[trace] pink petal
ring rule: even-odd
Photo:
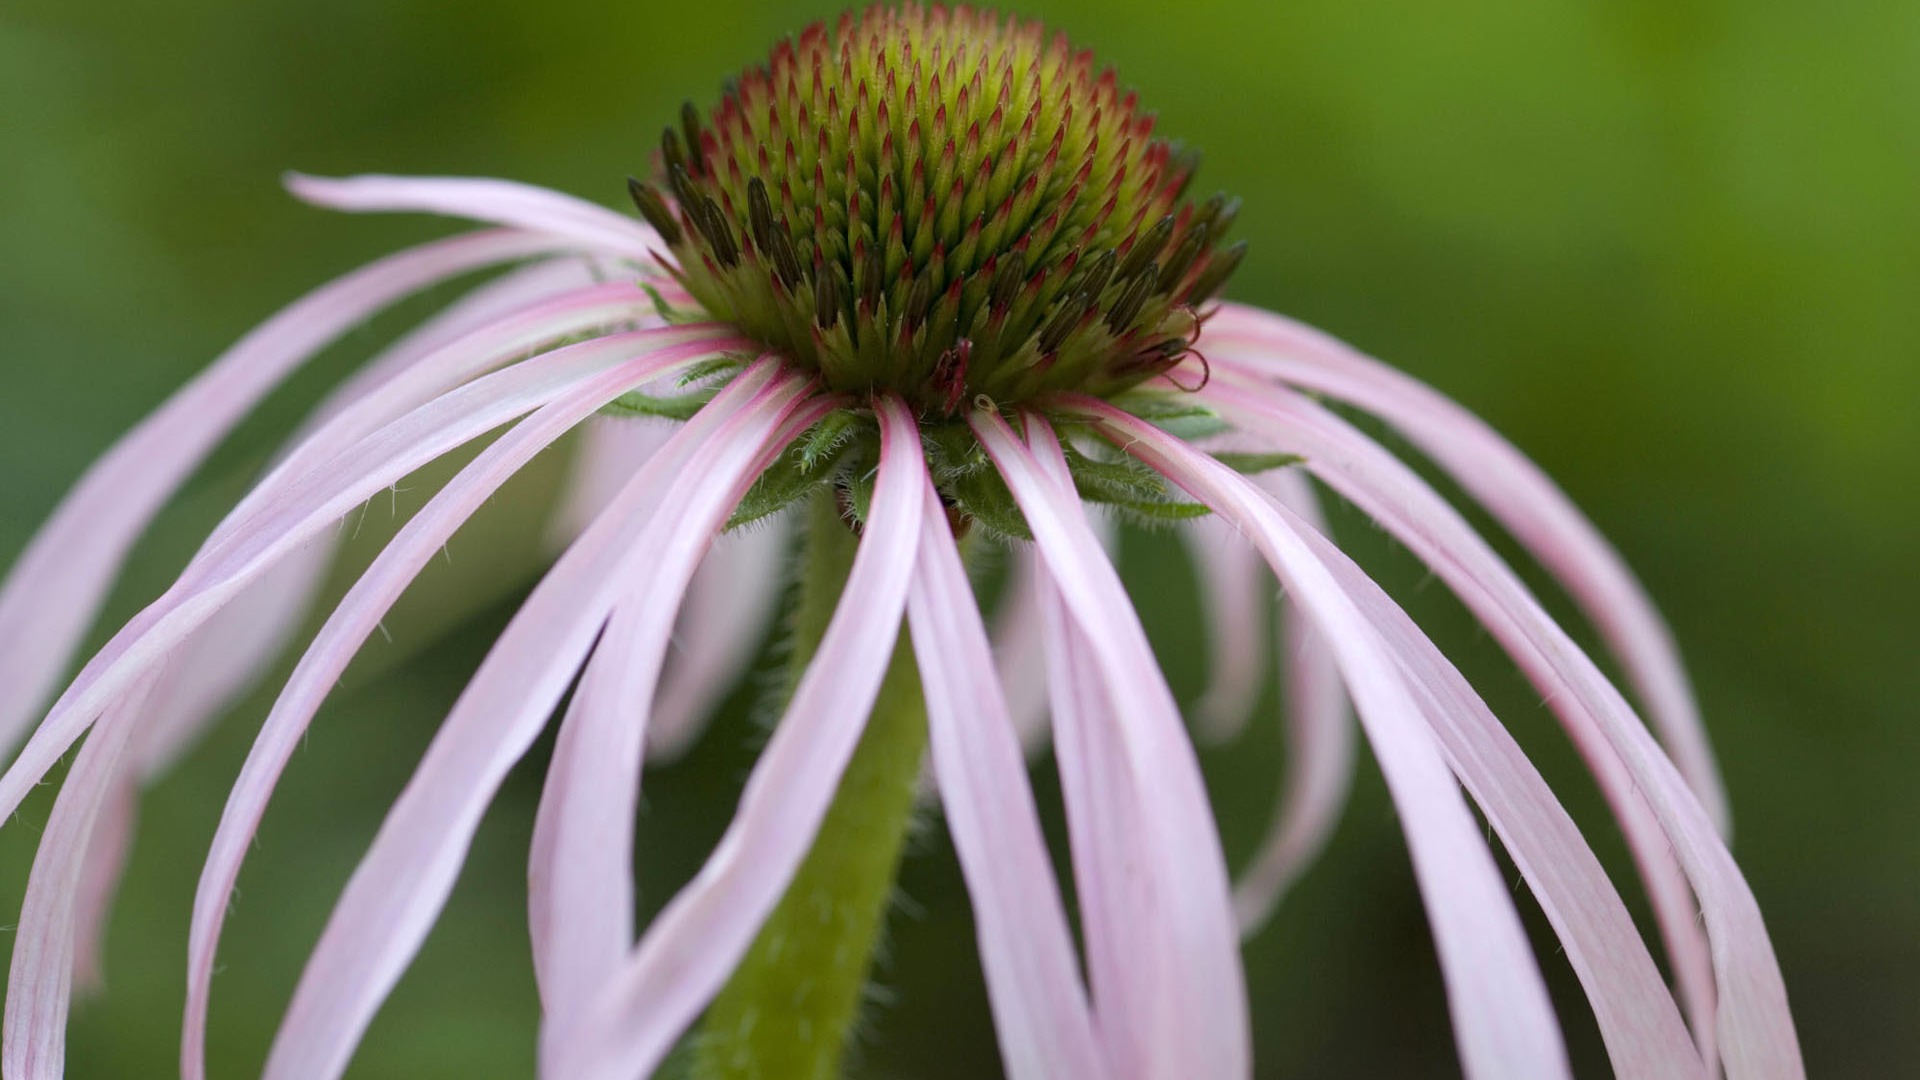
[[[666,248],[657,234],[646,224],[589,202],[555,191],[500,179],[456,177],[406,177],[370,175],[336,179],[289,173],[284,180],[289,190],[299,198],[319,206],[348,212],[418,212],[465,218],[476,221],[506,225],[570,241],[589,250],[602,251],[649,263],[656,261],[652,252]]]
[[[572,469],[549,530],[549,543],[557,550],[565,547],[592,523],[638,470],[673,435],[679,426],[669,421],[656,418],[598,417],[582,426]]]
[[[983,622],[938,496],[930,488],[925,501],[918,562],[908,600],[908,617],[927,704],[933,766],[939,776],[945,815],[972,897],[978,939],[1007,1075],[1015,1080],[1070,1080],[1109,1075],[1097,1045],[1071,937],[1025,773],[1022,753],[996,679]]]
[[[1575,825],[1509,733],[1457,671],[1386,594],[1337,549],[1320,537],[1301,533],[1386,639],[1456,772],[1497,833],[1546,914],[1592,1004],[1617,1077],[1621,1080],[1701,1080],[1708,1074],[1677,1007],[1623,902]]]
[[[673,642],[674,656],[662,677],[649,728],[647,759],[663,764],[680,758],[700,735],[713,709],[737,684],[759,652],[766,626],[773,617],[785,576],[789,530],[784,517],[726,533],[717,539],[696,573],[681,610]],[[562,543],[585,527],[633,472],[658,449],[673,426],[661,420],[601,419],[586,426],[568,490],[555,517],[552,537]]]
[[[882,432],[881,462],[871,509],[844,595],[816,654],[750,777],[732,825],[701,872],[660,914],[592,1011],[579,1022],[543,1032],[541,1075],[559,1080],[621,1080],[650,1075],[680,1034],[718,991],[779,899],[810,847],[864,726],[894,648],[915,559],[927,478],[913,416],[897,398],[875,401]]]
[[[1233,528],[1214,518],[1192,522],[1181,534],[1190,547],[1206,620],[1209,672],[1207,689],[1191,708],[1198,733],[1208,742],[1226,742],[1242,732],[1257,703],[1265,679],[1268,642],[1267,618],[1273,589],[1266,579],[1259,559]]]
[[[697,572],[682,607],[674,637],[675,653],[661,681],[647,752],[650,760],[661,762],[677,761],[700,735],[716,706],[738,685],[759,652],[769,624],[773,621],[786,577],[790,528],[785,517],[730,531],[718,539]]]
[[[493,444],[454,478],[403,528],[341,602],[299,664],[261,730],[230,795],[197,889],[190,942],[187,1006],[183,1037],[183,1076],[203,1077],[206,1015],[219,935],[238,873],[277,780],[319,706],[381,617],[472,512],[536,453],[621,387],[694,362],[689,355],[676,360],[643,357],[551,404]],[[676,454],[662,459],[648,477],[646,491],[657,495],[698,441],[711,436],[728,414],[717,410],[695,419]],[[764,375],[742,376],[742,393],[765,383]]]
[[[1029,524],[1074,627],[1057,636],[1084,646],[1087,675],[1056,691],[1053,709],[1064,783],[1077,772],[1119,798],[1088,797],[1083,807],[1114,807],[1122,798],[1136,806],[1130,822],[1083,821],[1086,831],[1132,826],[1118,845],[1130,849],[1131,867],[1103,857],[1084,863],[1098,875],[1082,888],[1096,906],[1108,902],[1129,924],[1098,932],[1108,940],[1097,944],[1094,912],[1088,912],[1089,962],[1099,1020],[1113,1066],[1121,1075],[1233,1077],[1251,1074],[1246,998],[1224,860],[1192,747],[1137,617],[1074,494],[1059,445],[1044,420],[1028,416],[1030,451],[995,414],[982,411],[970,418],[976,435],[1008,484]],[[1068,762],[1079,755],[1069,727],[1086,732],[1085,767]],[[1131,962],[1116,961],[1123,944]]]
[[[16,931],[5,1004],[4,1045],[0,1050],[0,1070],[10,1080],[57,1080],[64,1075],[65,1031],[75,959],[74,917],[83,885],[84,853],[91,842],[103,805],[122,789],[116,779],[133,725],[130,721],[145,700],[149,679],[118,701],[103,732],[83,746],[61,790],[41,838]]]
[[[1043,755],[1049,738],[1048,726],[1049,690],[1047,676],[1045,593],[1047,587],[1044,561],[1028,546],[1014,551],[991,631],[996,669],[1024,752],[1030,761]],[[1112,516],[1088,508],[1087,519],[1108,554],[1118,550],[1119,534]]]
[[[147,705],[134,751],[139,784],[150,783],[257,683],[300,627],[332,561],[335,544],[325,536],[308,543],[265,573],[177,648]],[[580,259],[563,259],[519,269],[479,287],[386,350],[328,396],[276,457],[282,460],[329,420],[392,382],[409,369],[470,334],[555,293],[592,285],[592,269]],[[104,921],[128,851],[136,809],[136,778],[129,774],[118,783],[122,791],[108,801],[87,856],[80,909],[76,914],[76,980],[82,991],[97,985]],[[343,448],[373,421],[399,414],[414,402],[403,393],[383,395],[376,416],[351,429],[332,428],[333,446]],[[558,336],[589,328],[602,319],[592,301],[561,305],[566,322],[553,329]],[[646,299],[636,290],[622,290],[605,312],[612,320],[643,312]],[[520,353],[524,334],[511,319],[499,328],[508,350],[493,349],[496,362]],[[463,381],[472,365],[433,364],[446,376],[428,398]],[[552,320],[552,309],[538,309],[535,322]],[[464,351],[486,353],[485,339]]]
[[[281,467],[286,478],[269,498],[205,549],[172,588],[127,624],[82,670],[0,780],[0,819],[12,813],[31,788],[131,680],[154,665],[258,575],[377,492],[440,455],[560,395],[579,382],[650,349],[661,349],[660,359],[692,359],[750,345],[742,339],[692,334],[683,328],[667,331],[640,331],[582,343],[526,361],[449,393],[355,444],[349,451],[316,462],[300,451]]]
[[[1448,989],[1457,1042],[1467,1075],[1475,1080],[1499,1077],[1520,1080],[1570,1076],[1557,1022],[1510,895],[1392,657],[1377,634],[1302,538],[1305,526],[1274,506],[1242,477],[1169,435],[1098,402],[1085,405],[1136,456],[1249,533],[1293,599],[1311,611],[1337,657],[1399,814],[1423,894]]]
[[[1208,326],[1209,354],[1226,371],[1240,369],[1344,400],[1386,419],[1426,452],[1483,505],[1553,573],[1587,612],[1633,681],[1677,763],[1721,832],[1728,828],[1727,800],[1690,687],[1668,628],[1620,556],[1548,476],[1484,422],[1433,389],[1323,333],[1283,317],[1240,305],[1224,304]]]
[[[997,679],[1002,684],[1012,722],[1025,756],[1031,760],[1044,752],[1048,739],[1048,691],[1044,601],[1045,568],[1037,553],[1025,548],[1013,553],[992,626],[993,653]]]
[[[653,699],[678,609],[713,534],[723,525],[732,505],[708,504],[705,518],[689,517],[687,507],[674,503],[671,514],[661,514],[640,543],[647,548],[617,595],[615,612],[578,687],[560,731],[536,819],[530,863],[530,917],[535,965],[550,1026],[565,1026],[584,1012],[633,946],[633,890],[631,856],[643,749],[648,747],[653,725],[648,704]],[[670,478],[685,467],[684,459],[709,433],[696,430],[668,441],[643,467],[647,475]],[[674,544],[663,548],[670,529]]]
[[[1354,731],[1333,652],[1300,605],[1289,598],[1282,607],[1285,683],[1286,770],[1272,824],[1258,851],[1235,885],[1234,904],[1243,935],[1251,935],[1265,924],[1288,888],[1317,856],[1333,832],[1348,791],[1354,762]],[[1311,485],[1293,468],[1262,475],[1254,480],[1317,532],[1327,532]]]
[[[1715,1011],[1715,989],[1706,933],[1697,921],[1695,903],[1672,853],[1669,836],[1649,811],[1637,781],[1626,773],[1579,694],[1570,689],[1565,675],[1542,661],[1527,632],[1513,621],[1514,604],[1538,606],[1517,578],[1452,508],[1397,459],[1336,417],[1293,392],[1277,388],[1238,390],[1224,382],[1207,393],[1245,426],[1308,458],[1308,468],[1373,516],[1433,568],[1492,631],[1551,704],[1587,760],[1625,832],[1648,889],[1688,1007],[1700,1031],[1702,1051],[1711,1065],[1714,1058],[1711,1017]]]
[[[510,623],[448,717],[346,888],[307,966],[267,1061],[266,1080],[336,1077],[343,1071],[365,1026],[424,938],[453,884],[474,831],[499,782],[542,729],[626,579],[677,548],[703,546],[710,529],[700,526],[727,512],[767,457],[775,434],[807,388],[798,377],[783,377],[742,407],[733,399],[716,407],[739,410],[689,458],[663,503],[679,510],[650,529],[644,507],[623,500],[563,556]],[[568,428],[593,411],[589,407],[566,419]],[[635,483],[635,503],[651,485]],[[566,429],[555,422],[552,437]]]
[[[453,238],[402,252],[361,269],[307,296],[253,331],[133,429],[91,467],[14,564],[0,590],[0,747],[11,746],[52,688],[88,626],[129,547],[157,511],[233,425],[295,368],[345,331],[402,296],[461,273],[554,249],[555,240],[515,233],[489,232]]]

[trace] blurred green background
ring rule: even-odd
[[[1814,1077],[1907,1077],[1920,1057],[1920,618],[1920,6],[1898,0],[1812,2],[1477,0],[1464,2],[1038,0],[1024,4],[1112,60],[1173,132],[1206,148],[1202,184],[1242,193],[1253,253],[1232,294],[1324,325],[1456,395],[1536,456],[1621,547],[1670,616],[1693,670],[1735,801],[1738,853],[1769,917]],[[708,102],[720,78],[829,5],[217,0],[7,0],[0,15],[0,561],[10,559],[91,457],[247,327],[308,287],[397,245],[451,229],[440,221],[332,218],[281,195],[281,170],[495,174],[550,185],[613,205],[683,97]],[[256,1070],[306,949],[433,727],[539,567],[539,525],[558,460],[501,500],[395,617],[325,712],[275,801],[230,924],[214,1006],[216,1076]],[[1333,848],[1248,951],[1262,1076],[1457,1076],[1438,977],[1396,824],[1369,762]],[[353,1077],[528,1077],[537,1015],[524,930],[524,857],[544,747],[509,781],[438,932],[374,1026]],[[227,784],[270,697],[258,694],[147,800],[129,886],[111,926],[108,993],[75,1013],[70,1074],[78,1079],[166,1076],[174,1057],[188,901]],[[858,1076],[995,1076],[997,1063],[957,871],[937,826],[918,845]],[[1594,793],[1532,692],[1442,590],[1361,520],[1339,515],[1340,538],[1403,597],[1534,750],[1614,868],[1626,866]],[[412,305],[329,353],[227,446],[143,544],[112,607],[116,622],[161,588],[307,402],[424,306]],[[751,757],[750,688],[692,760],[649,776],[642,900],[657,908],[717,837]],[[1125,560],[1178,690],[1191,695],[1202,671],[1186,569],[1166,537],[1129,538]],[[1270,718],[1242,747],[1206,756],[1230,855],[1249,852],[1264,822],[1281,754]],[[1595,1032],[1556,948],[1541,942],[1583,1076],[1606,1075]],[[0,900],[16,904],[48,800],[40,797],[0,834]],[[388,516],[377,505],[350,558],[368,559]]]

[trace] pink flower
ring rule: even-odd
[[[0,782],[7,815],[86,734],[50,817],[27,888],[6,1001],[4,1071],[9,1080],[60,1076],[71,982],[91,973],[138,786],[193,740],[293,635],[330,555],[329,530],[352,509],[421,465],[506,427],[404,527],[326,620],[269,714],[235,785],[207,860],[192,921],[182,1074],[202,1080],[210,981],[226,902],[281,769],[385,610],[489,494],[567,432],[588,427],[589,452],[557,535],[565,550],[490,651],[390,812],[315,947],[265,1069],[272,1079],[334,1078],[431,927],[505,773],[566,701],[531,851],[530,924],[543,1005],[542,1076],[649,1076],[735,970],[814,843],[903,627],[910,628],[931,738],[931,766],[971,899],[1007,1075],[1018,1078],[1244,1077],[1252,1074],[1241,933],[1270,915],[1337,815],[1352,753],[1344,689],[1385,777],[1406,834],[1448,989],[1462,1066],[1474,1080],[1570,1076],[1556,1016],[1476,805],[1543,909],[1588,998],[1618,1077],[1788,1079],[1803,1073],[1778,966],[1751,892],[1722,840],[1727,809],[1684,674],[1658,615],[1610,546],[1519,451],[1435,390],[1284,317],[1210,298],[1240,255],[1214,247],[1231,207],[1182,202],[1186,166],[1151,139],[1129,99],[1070,53],[1026,51],[1037,30],[936,11],[861,16],[912,46],[954,33],[992,57],[1007,49],[1091,103],[1061,136],[1086,140],[1088,189],[1031,188],[1084,230],[1085,258],[1010,234],[978,280],[928,269],[964,250],[931,241],[926,253],[893,200],[893,177],[854,176],[846,189],[880,204],[872,226],[788,224],[809,200],[786,182],[811,171],[761,158],[767,181],[728,180],[729,128],[781,86],[764,68],[714,115],[668,136],[671,201],[636,181],[636,199],[652,224],[506,181],[292,178],[295,194],[348,211],[429,211],[493,227],[405,251],[337,280],[262,325],[144,421],[92,468],[14,566],[0,595],[0,735],[23,746]],[[730,829],[696,879],[649,926],[635,930],[630,850],[642,759],[674,756],[749,660],[780,590],[781,527],[727,530],[744,502],[834,490],[858,521],[859,546],[843,597],[751,776]],[[1190,530],[1213,625],[1213,682],[1194,710],[1199,733],[1231,739],[1265,676],[1264,575],[1285,590],[1290,766],[1271,838],[1235,888],[1216,833],[1187,726],[1105,550],[1087,499],[1162,515]],[[364,368],[323,405],[172,586],[111,638],[28,733],[120,565],[154,511],[253,405],[317,351],[381,307],[441,280],[525,262]],[[1675,975],[1675,989],[1586,842],[1519,746],[1440,651],[1325,535],[1310,475],[1415,552],[1475,615],[1552,705],[1629,839]],[[1415,473],[1321,402],[1330,400],[1383,418],[1447,472],[1539,559],[1594,619],[1665,745],[1480,536]],[[1079,896],[1084,972],[1034,810],[1025,752],[1050,733],[1056,746]],[[962,559],[957,532],[1027,537],[991,636]],[[851,28],[815,29],[774,55],[783,64],[828,68]],[[995,354],[964,313],[1024,311],[1028,334]],[[990,147],[954,178],[1023,199]],[[1048,127],[1029,145],[995,108],[987,138],[1040,160]],[[951,229],[931,193],[913,229]],[[683,422],[595,416],[633,409],[686,414]],[[866,96],[843,106],[857,145]]]

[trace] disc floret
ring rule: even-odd
[[[705,117],[690,103],[664,135],[651,182],[630,181],[634,201],[670,247],[678,280],[703,308],[789,356],[839,391],[896,390],[929,415],[950,415],[979,394],[1010,404],[1066,389],[1110,397],[1180,363],[1198,334],[1197,307],[1219,289],[1244,253],[1244,244],[1220,247],[1239,204],[1219,194],[1198,204],[1186,198],[1198,155],[1153,135],[1154,119],[1106,68],[1039,24],[972,10],[909,6],[871,9],[810,27],[726,86],[720,105]]]

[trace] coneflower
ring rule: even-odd
[[[566,547],[496,642],[393,806],[315,946],[263,1071],[274,1080],[336,1078],[442,908],[491,796],[565,702],[531,850],[529,920],[541,1001],[540,1075],[559,1080],[644,1078],[683,1040],[695,1077],[836,1077],[927,762],[967,882],[1006,1075],[1024,1080],[1249,1077],[1253,1067],[1239,943],[1323,842],[1343,796],[1351,741],[1344,688],[1397,806],[1438,949],[1462,1065],[1473,1080],[1570,1077],[1558,1019],[1477,809],[1531,888],[1586,994],[1617,1077],[1759,1080],[1803,1075],[1782,981],[1755,899],[1724,846],[1724,801],[1682,669],[1660,620],[1621,561],[1548,479],[1489,428],[1417,381],[1284,317],[1216,299],[1247,248],[1232,239],[1237,200],[1193,195],[1197,155],[1165,139],[1113,74],[1037,24],[968,10],[899,6],[810,27],[728,85],[717,109],[686,108],[629,192],[641,220],[549,192],[489,179],[291,179],[296,195],[334,209],[448,213],[494,226],[392,255],[312,294],[249,335],[100,459],[18,560],[0,594],[0,736],[16,742],[51,691],[138,533],[212,447],[299,363],[391,301],[467,272],[522,263],[377,359],[327,401],[177,578],[80,670],[0,779],[4,816],[85,736],[55,802],[24,899],[6,998],[4,1071],[9,1080],[60,1076],[72,982],[89,977],[137,791],[254,677],[296,626],[327,562],[334,523],[423,464],[505,427],[401,529],[332,612],[278,698],[232,791],[202,875],[191,931],[181,1075],[200,1080],[220,925],[242,861],[280,773],[338,676],[399,595],[472,513],[534,456],[577,428],[597,427],[561,532]],[[1231,737],[1262,679],[1262,561],[1288,602],[1290,764],[1271,840],[1234,887],[1190,736],[1088,510],[1190,529],[1216,631],[1214,685],[1194,711],[1204,736]],[[1674,978],[1671,988],[1599,861],[1522,750],[1438,648],[1324,533],[1308,476],[1372,517],[1458,595],[1548,701],[1594,773],[1635,856]],[[789,692],[725,835],[700,873],[644,928],[634,926],[633,831],[643,758],[676,754],[749,655],[778,594],[787,527],[801,532]],[[1330,401],[1382,418],[1448,473],[1569,588],[1617,657],[1665,745],[1482,538],[1412,470],[1329,408]],[[1050,735],[1061,776],[1079,909],[1077,942],[1040,829],[1022,751]],[[997,544],[1017,553],[994,636],[982,618],[967,559]]]

